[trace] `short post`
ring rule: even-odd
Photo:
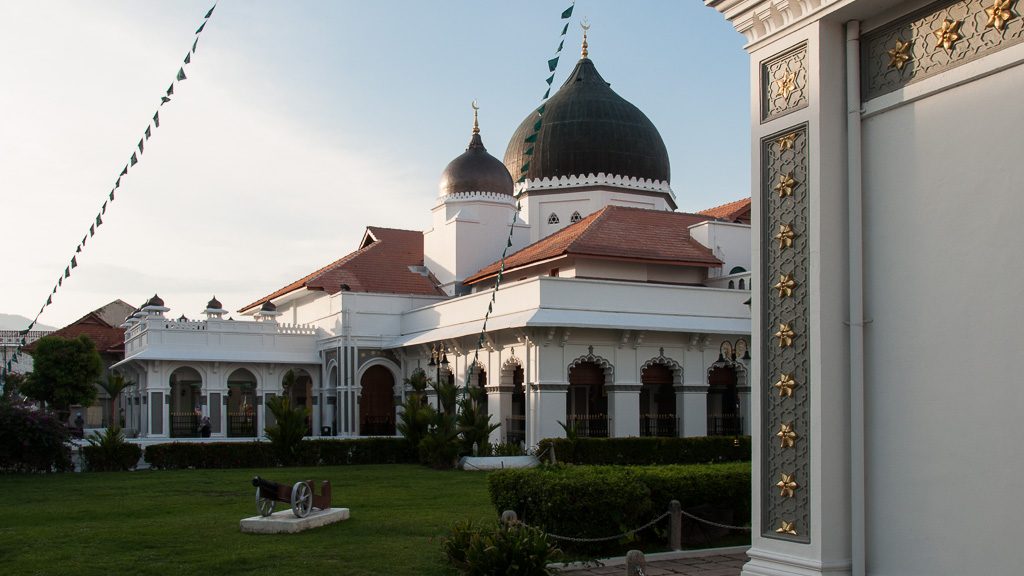
[[[501,518],[501,524],[506,528],[510,526],[518,523],[518,519],[516,511],[511,510],[507,510],[502,513]]]
[[[646,561],[643,552],[635,549],[627,551],[626,560],[626,576],[646,576]]]
[[[682,524],[681,503],[677,500],[670,500],[670,518],[671,522],[670,541],[670,549],[674,551],[681,550],[682,528]]]

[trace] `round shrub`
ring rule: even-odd
[[[23,472],[45,472],[73,470],[69,443],[70,435],[68,429],[52,415],[21,403],[2,401],[0,405],[0,471]]]

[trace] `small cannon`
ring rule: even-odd
[[[331,506],[331,490],[330,481],[321,481],[321,494],[315,494],[312,480],[296,482],[292,487],[255,476],[252,481],[252,485],[256,488],[256,504],[259,514],[264,517],[272,515],[276,502],[289,503],[296,517],[305,518],[313,508],[327,511]]]

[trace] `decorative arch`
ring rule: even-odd
[[[401,393],[400,383],[404,382],[404,378],[398,365],[389,359],[381,357],[377,357],[370,360],[361,365],[356,375],[356,385],[360,388],[359,393],[361,395],[361,384],[363,375],[371,368],[375,366],[382,366],[391,372],[394,382],[393,391],[395,396],[399,396]]]
[[[503,363],[501,368],[502,372],[509,370],[514,370],[517,368],[523,368],[523,363],[517,356],[511,356]]]
[[[614,366],[610,361],[603,357],[593,354],[593,346],[588,347],[588,354],[579,357],[575,359],[567,366],[566,377],[567,381],[569,372],[575,367],[587,362],[594,363],[601,367],[605,374],[607,383],[614,382]]]
[[[643,364],[640,371],[641,377],[644,370],[656,364],[664,365],[672,371],[673,375],[673,383],[676,385],[682,385],[683,379],[683,368],[678,362],[671,358],[664,356],[663,353],[658,356],[650,359]]]

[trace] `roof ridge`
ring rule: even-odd
[[[601,222],[609,211],[609,208],[613,208],[613,205],[607,205],[585,218],[576,224],[581,224],[591,218],[591,221],[584,228],[582,232],[574,239],[569,244],[566,248],[566,253],[574,245],[584,240],[593,230],[595,226]]]

